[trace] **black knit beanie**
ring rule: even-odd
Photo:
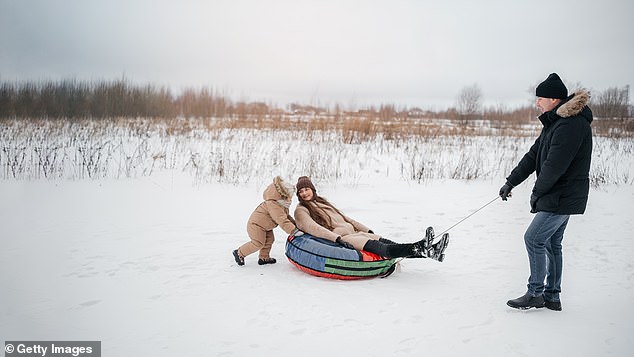
[[[560,78],[556,73],[551,73],[544,81],[537,86],[536,91],[536,97],[559,99],[564,99],[568,96],[568,92],[566,87]]]

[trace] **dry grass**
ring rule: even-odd
[[[509,136],[517,137],[536,136],[541,129],[541,123],[535,118],[522,117],[521,119],[514,117],[507,120],[494,116],[490,119],[468,120],[461,120],[449,117],[443,118],[404,118],[382,119],[376,116],[342,115],[323,114],[302,116],[283,114],[246,115],[241,117],[207,118],[145,119],[132,120],[123,118],[113,120],[119,125],[139,128],[135,130],[143,130],[153,125],[165,127],[169,134],[181,134],[202,129],[213,131],[224,129],[255,129],[301,131],[308,134],[313,131],[336,131],[343,135],[346,143],[359,143],[370,140],[379,135],[392,139],[403,139],[413,137],[433,138],[440,136]],[[634,119],[595,119],[592,125],[595,136],[623,138],[634,137]]]
[[[304,174],[329,179],[356,179],[370,168],[373,174],[394,175],[417,182],[433,179],[498,179],[506,176],[528,148],[540,129],[536,122],[505,123],[489,120],[463,120],[415,118],[382,119],[375,116],[363,117],[338,115],[278,115],[247,116],[240,118],[169,119],[121,118],[110,120],[75,119],[71,120],[0,120],[0,179],[113,178],[148,176],[157,171],[169,170],[186,171],[201,182],[216,181],[239,183],[254,179],[282,174],[291,177]],[[593,186],[633,183],[634,177],[629,171],[634,151],[634,140],[629,122],[599,121],[594,132],[610,133],[609,137],[597,135],[591,178]]]

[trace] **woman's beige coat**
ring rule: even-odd
[[[298,205],[294,212],[295,219],[298,229],[311,235],[333,241],[336,241],[337,237],[341,236],[342,240],[352,244],[356,249],[361,250],[369,239],[378,240],[380,236],[369,232],[368,227],[348,217],[340,214],[331,207],[314,201],[308,203],[314,205],[323,210],[330,218],[332,222],[333,229],[332,231],[320,225],[311,218],[308,209],[300,205]]]

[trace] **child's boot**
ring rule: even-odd
[[[260,258],[258,259],[258,263],[259,265],[274,264],[276,263],[276,259],[271,257],[267,257],[269,258]]]
[[[244,257],[240,256],[240,255],[237,249],[233,251],[233,255],[236,262],[239,266],[243,266],[245,264]]]

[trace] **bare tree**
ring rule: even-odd
[[[629,117],[629,85],[624,86],[626,87],[620,88],[614,87],[606,89],[605,91],[599,94],[592,104],[592,109],[597,116],[603,118],[617,118],[621,119]]]
[[[460,119],[472,119],[476,118],[481,115],[482,109],[482,92],[477,84],[472,84],[474,85],[464,87],[461,91],[457,99],[457,103],[456,108]]]

